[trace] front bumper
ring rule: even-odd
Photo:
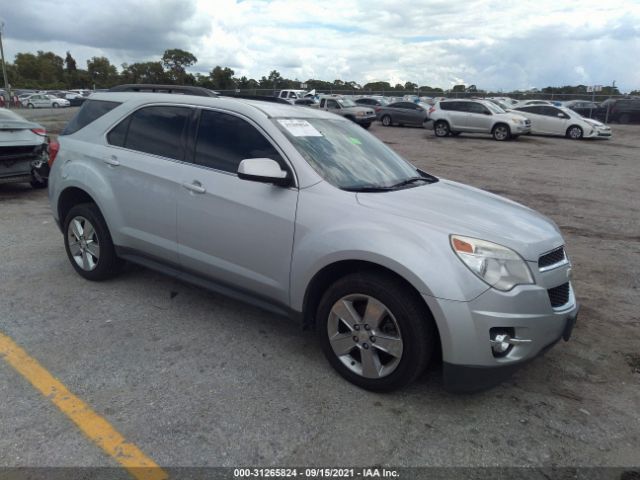
[[[519,124],[515,125],[511,125],[511,133],[515,135],[529,134],[531,131],[531,125],[524,125]]]
[[[373,123],[376,119],[376,115],[369,115],[367,116],[356,116],[354,120],[356,123],[361,124],[369,124]]]
[[[568,303],[557,308],[552,308],[547,289],[538,285],[522,285],[507,293],[489,289],[472,301],[467,302],[446,300],[423,296],[434,316],[439,330],[442,347],[444,382],[445,389],[454,392],[473,392],[492,387],[502,382],[516,370],[543,353],[562,338],[569,339],[579,309],[571,286]],[[491,347],[491,329],[509,329],[515,333],[515,339],[528,339],[528,343],[515,344],[504,356],[495,356]]]

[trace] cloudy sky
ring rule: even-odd
[[[116,64],[159,59],[165,49],[177,47],[192,51],[200,61],[192,71],[205,73],[216,65],[229,66],[239,75],[257,78],[275,69],[287,78],[335,80],[411,82],[447,88],[456,83],[475,84],[480,88],[509,90],[582,83],[610,85],[614,79],[623,92],[640,88],[640,0],[581,0],[577,2],[548,1],[420,0],[105,0],[98,2],[79,0],[0,0],[0,17],[4,22],[4,53],[11,62],[17,52],[51,50],[62,56],[68,49],[83,67],[88,57],[104,55]]]

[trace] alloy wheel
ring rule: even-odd
[[[403,353],[403,342],[398,322],[392,313],[383,303],[371,296],[362,294],[353,294],[343,297],[334,304],[330,311],[327,326],[329,342],[334,353],[343,364],[352,372],[363,377],[373,379],[381,378],[390,374],[398,367]]]
[[[78,267],[86,271],[92,271],[97,267],[100,257],[100,246],[95,228],[87,218],[80,216],[76,216],[69,222],[67,234],[69,250]]]
[[[504,140],[508,138],[509,132],[508,128],[504,126],[499,126],[495,128],[494,135],[496,139],[497,140]]]

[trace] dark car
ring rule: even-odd
[[[609,99],[604,101],[601,105],[606,112],[608,109],[608,121],[612,121],[624,124],[635,122],[640,122],[640,98],[623,98],[619,99]]]
[[[594,102],[587,100],[571,100],[563,103],[562,105],[574,111],[580,115],[586,118],[593,118],[604,122],[606,115],[606,109]]]
[[[375,98],[360,98],[356,100],[355,99],[355,103],[362,106],[381,107],[387,105],[387,104],[388,103],[381,99]]]
[[[400,101],[384,106],[376,108],[376,112],[377,118],[381,121],[384,126],[390,126],[397,124],[401,126],[408,125],[415,125],[422,126],[428,119],[428,111],[430,107],[426,104],[416,103],[404,101]]]

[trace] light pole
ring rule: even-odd
[[[2,66],[2,71],[4,79],[5,89],[5,93],[7,100],[7,106],[11,99],[11,94],[6,68],[2,40],[2,35],[4,28],[4,22],[0,20],[0,54]]]

